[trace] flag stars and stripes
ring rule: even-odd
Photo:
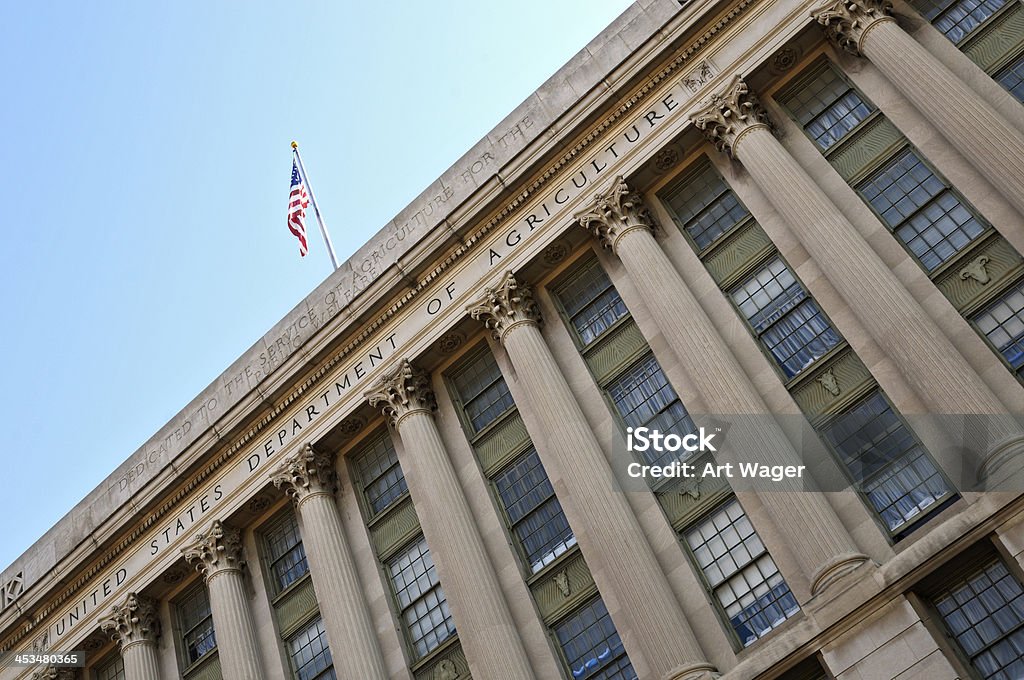
[[[293,158],[288,214],[288,227],[290,231],[299,241],[300,255],[304,257],[308,251],[305,224],[305,210],[309,204],[309,197],[304,179],[299,170],[296,160]]]

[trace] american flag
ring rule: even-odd
[[[288,227],[292,234],[297,237],[299,243],[300,255],[304,257],[308,251],[305,226],[305,210],[309,203],[309,198],[304,181],[299,171],[296,160],[293,158],[288,214]]]

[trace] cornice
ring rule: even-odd
[[[534,173],[528,184],[501,208],[493,212],[489,218],[403,294],[399,296],[371,322],[365,324],[357,335],[316,368],[293,390],[231,444],[221,449],[217,455],[198,471],[172,496],[164,500],[123,538],[106,551],[56,597],[35,611],[32,605],[20,609],[22,617],[30,618],[0,645],[0,652],[7,651],[24,639],[57,608],[70,599],[101,570],[108,566],[214,473],[232,459],[237,452],[259,435],[297,400],[318,384],[321,379],[374,336],[377,330],[396,315],[451,267],[468,254],[489,234],[506,223],[515,212],[542,189],[557,180],[568,164],[581,155],[597,141],[617,122],[647,99],[656,88],[687,65],[699,54],[729,25],[764,0],[739,0],[695,39],[676,51],[656,73],[647,79],[587,133],[578,135],[571,147],[543,170]],[[319,329],[313,337],[327,337],[336,323],[347,322],[358,314],[343,311]],[[304,364],[308,353],[298,352],[292,359]],[[452,230],[446,219],[435,228]]]

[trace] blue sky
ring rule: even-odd
[[[630,4],[625,0],[521,0],[511,5],[463,1],[428,3],[403,0],[389,2],[25,3],[7,5],[0,27],[2,74],[0,202],[5,208],[0,265],[3,316],[0,406],[8,424],[2,444],[4,482],[0,500],[0,569],[9,564],[330,273],[330,265],[310,214],[311,255],[302,260],[285,223],[291,140],[297,138],[340,259],[344,260]]]

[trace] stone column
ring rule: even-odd
[[[206,532],[198,534],[194,543],[183,549],[184,559],[201,573],[208,589],[222,673],[225,680],[261,680],[265,677],[256,636],[255,627],[245,590],[240,532],[216,519]]]
[[[337,671],[340,677],[346,677],[384,680],[387,676],[382,654],[350,549],[345,538],[340,515],[335,502],[336,476],[333,456],[315,450],[309,444],[282,461],[270,476],[277,488],[284,488],[294,501],[296,510],[301,519],[301,536],[310,566],[310,571]]]
[[[774,465],[799,465],[805,463],[799,456],[704,311],[653,236],[654,223],[639,194],[631,190],[620,175],[604,192],[598,193],[589,207],[574,218],[603,244],[619,257],[643,298],[657,301],[655,319],[665,339],[678,355],[681,365],[711,416],[725,416],[730,425],[724,443],[739,460]],[[762,491],[759,495],[803,564],[807,565],[814,595],[869,558],[858,551],[855,544],[824,497],[803,486],[791,492]]]
[[[102,631],[110,635],[113,640],[118,643],[124,664],[126,680],[159,680],[160,676],[156,641],[160,633],[160,625],[155,601],[131,592],[124,603],[113,607],[112,617],[100,623]]]
[[[710,677],[716,670],[706,660],[641,528],[617,482],[611,468],[539,329],[540,315],[530,289],[519,283],[509,271],[496,288],[486,288],[484,297],[469,307],[470,315],[493,329],[506,349],[519,381],[543,426],[547,445],[537,447],[539,457],[553,480],[561,480],[567,495],[560,500],[600,591],[610,603],[609,609],[626,649],[641,677],[671,680]]]
[[[891,15],[892,3],[888,0],[830,0],[811,12],[831,39],[848,52],[869,59],[919,110],[946,138],[962,154],[1020,211],[1024,214],[1024,134],[984,101],[981,97],[901,28]]]
[[[365,394],[371,405],[382,410],[402,443],[400,461],[425,536],[439,573],[473,677],[508,679],[535,677],[494,569],[433,418],[436,403],[428,374],[416,368],[407,360],[403,360],[395,371],[383,377],[377,387]]]
[[[1003,405],[850,222],[775,137],[768,115],[739,75],[690,118],[721,151],[740,161],[780,214],[838,292],[844,297],[863,327],[884,350],[927,406],[930,414],[988,414],[988,419],[977,418],[967,424],[975,430],[957,437],[986,455],[982,470],[1002,468],[1005,475],[1007,461],[1020,454],[1021,431]]]

